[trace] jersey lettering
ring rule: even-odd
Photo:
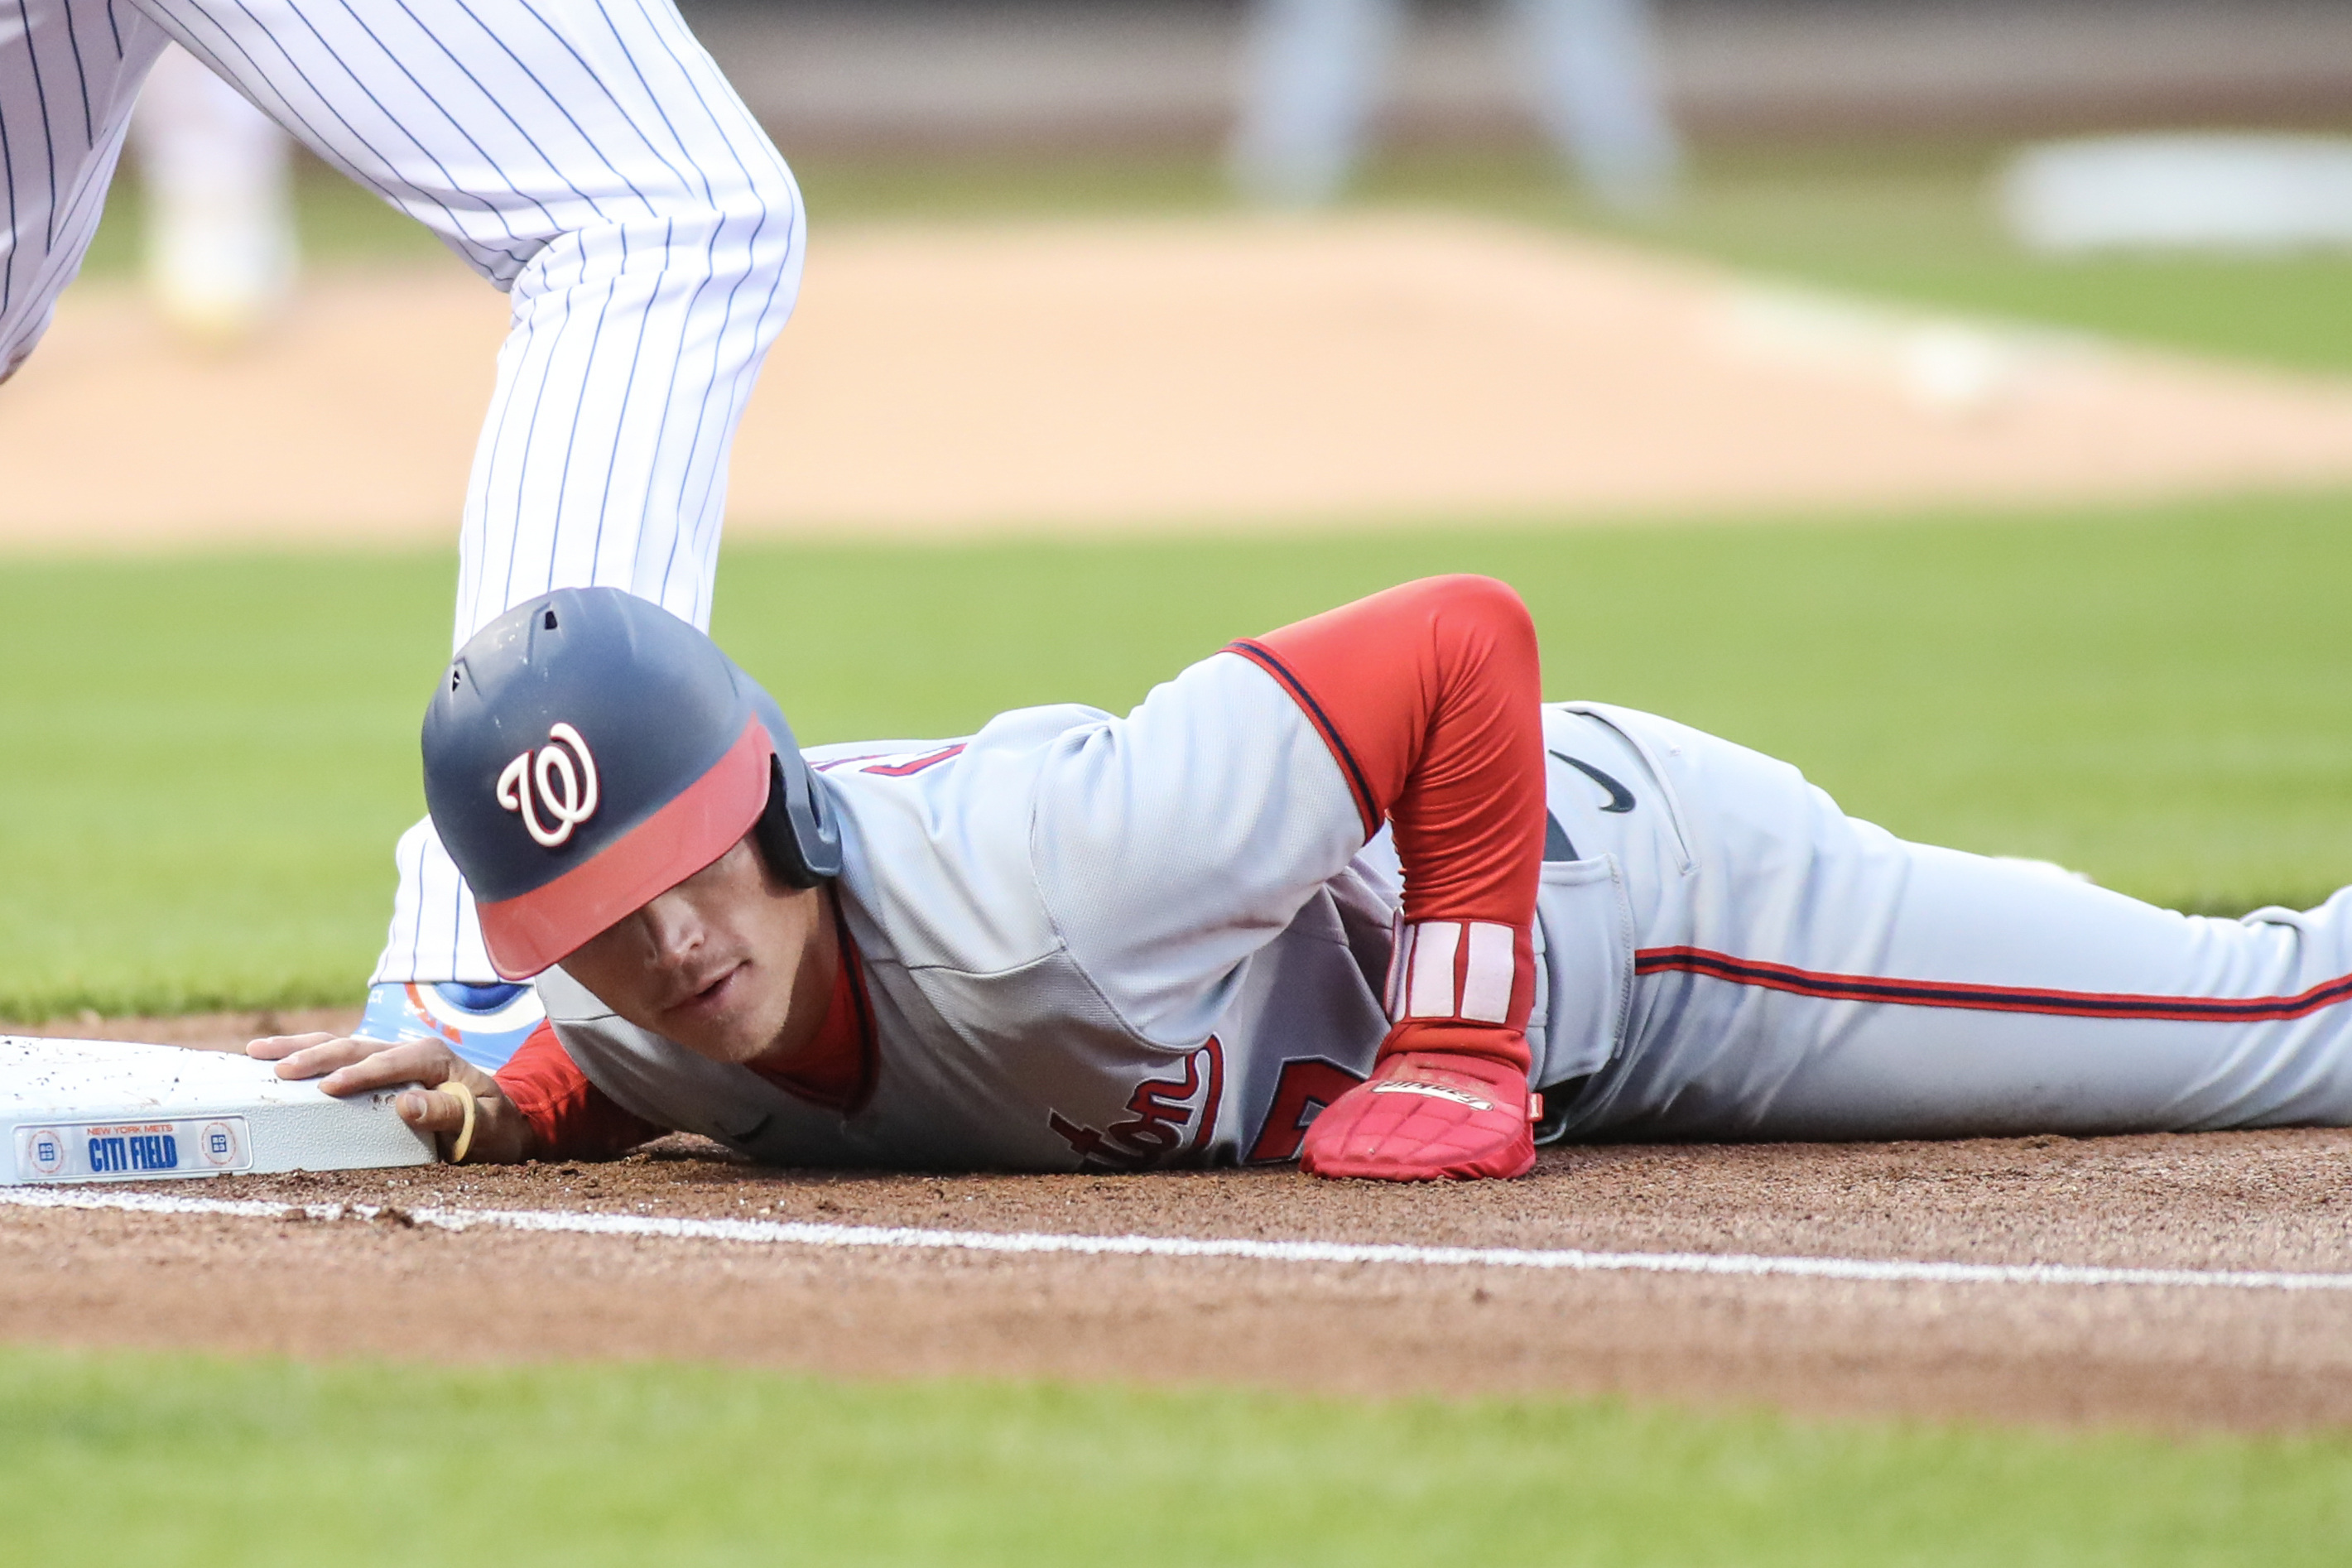
[[[1244,1163],[1253,1164],[1286,1161],[1296,1157],[1308,1125],[1322,1110],[1349,1089],[1364,1081],[1363,1076],[1320,1058],[1290,1060],[1284,1063],[1265,1122]]]
[[[1127,1102],[1128,1116],[1100,1131],[1071,1121],[1057,1111],[1048,1111],[1048,1124],[1081,1158],[1081,1170],[1134,1172],[1167,1164],[1181,1154],[1189,1158],[1202,1155],[1213,1135],[1224,1077],[1222,1043],[1213,1036],[1186,1059],[1181,1079],[1148,1079],[1139,1083]],[[1207,1092],[1203,1095],[1204,1060]]]

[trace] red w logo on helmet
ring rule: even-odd
[[[559,721],[551,726],[549,745],[516,756],[499,774],[495,795],[501,808],[520,814],[530,837],[542,847],[555,848],[569,840],[577,826],[593,816],[599,803],[597,770],[583,737],[568,722]],[[541,812],[553,826],[542,825]]]

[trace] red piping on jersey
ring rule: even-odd
[[[1276,654],[1254,639],[1239,639],[1225,649],[1255,662],[1280,682],[1307,717],[1342,768],[1363,824],[1367,840],[1378,832],[1385,814],[1374,795],[1364,770],[1320,704],[1301,679]]]
[[[1635,974],[1678,972],[1809,997],[1950,1009],[1996,1011],[2064,1016],[2196,1022],[2258,1022],[2299,1018],[2352,997],[2352,975],[2336,977],[2293,996],[2210,998],[2071,991],[1841,974],[1738,958],[1692,946],[1637,951]]]
[[[862,773],[889,777],[907,777],[953,758],[966,750],[967,742],[959,742],[903,763],[877,763],[859,769]]]
[[[1523,1027],[1533,1001],[1532,925],[1547,821],[1538,655],[1534,626],[1524,604],[1507,584],[1486,577],[1456,575],[1423,579],[1228,647],[1272,679],[1326,745],[1346,785],[1367,838],[1388,821],[1402,871],[1405,921],[1498,925],[1511,931],[1507,1002],[1499,1016],[1397,1019],[1381,1051],[1454,1050],[1526,1066]]]

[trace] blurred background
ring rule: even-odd
[[[2352,12],[2319,0],[1654,0],[1658,68],[1672,114],[1700,144],[1820,136],[2042,133],[2190,122],[2341,124],[2352,86]],[[1098,145],[1213,151],[1229,133],[1243,76],[1236,64],[1252,18],[1250,0],[688,0],[686,15],[782,143],[805,153]],[[1528,140],[1517,52],[1496,40],[1500,0],[1415,0],[1398,53],[1383,127],[1408,142],[1506,145]]]
[[[1359,21],[1292,31],[1371,58],[1365,132],[1371,190],[1423,181],[1491,185],[1542,143],[1540,61],[1531,60],[1527,0],[684,0],[687,17],[788,155],[842,213],[953,205],[959,174],[996,173],[962,199],[993,206],[1014,198],[1000,181],[1009,165],[1064,165],[1049,194],[1068,200],[1081,183],[1067,163],[1100,160],[1123,166],[1097,195],[1137,200],[1213,199],[1241,123],[1265,91],[1264,34],[1286,12],[1360,13]],[[2352,118],[2352,8],[2315,0],[1624,0],[1559,9],[1622,11],[1638,18],[1658,106],[1693,152],[1701,191],[1761,160],[1805,168],[1828,149],[1875,148],[1884,160],[1983,171],[1988,152],[2032,137],[2186,127],[2342,130]],[[120,205],[93,270],[127,266],[137,222]],[[350,240],[321,213],[318,239],[331,255]]]
[[[1539,142],[1525,27],[1526,0],[685,0],[684,14],[781,145],[807,170],[1108,156],[1171,166],[1154,194],[1171,195],[1177,166],[1205,174],[1229,147],[1254,85],[1252,49],[1270,18],[1288,10],[1393,12],[1369,131],[1386,157],[1449,153],[1499,158]],[[1660,103],[1707,168],[1738,150],[1933,140],[1948,149],[2045,135],[2187,126],[2342,128],[2352,114],[2352,9],[2318,0],[1649,0],[1628,8],[1643,18]]]
[[[2352,370],[2352,6],[2292,0],[688,0],[688,16],[800,174],[814,235],[807,287],[745,426],[730,527],[786,532],[1391,519],[1446,510],[1592,517],[2200,491],[2352,479],[2344,391],[2221,372]],[[0,538],[433,537],[460,493],[500,302],[459,279],[431,237],[255,128],[176,50],[152,82],[118,195],[55,336],[0,402]],[[79,435],[122,416],[126,384],[163,439],[152,463],[91,472]],[[2202,354],[2199,367],[2116,359],[2114,349]]]

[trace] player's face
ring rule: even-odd
[[[718,860],[602,933],[564,960],[562,968],[624,1018],[713,1060],[740,1064],[773,1055],[787,1057],[814,1035],[830,998],[837,949],[829,912],[820,890],[793,889],[776,879],[748,835]]]

